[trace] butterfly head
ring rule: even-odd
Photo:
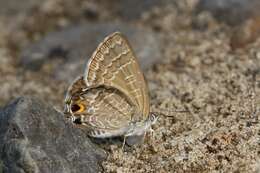
[[[152,124],[150,125],[154,125],[157,121],[159,117],[157,117],[159,116],[154,113],[151,113],[148,118],[150,123]]]

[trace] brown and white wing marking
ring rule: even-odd
[[[131,101],[139,110],[143,117],[147,117],[149,113],[149,98],[147,85],[145,81],[144,77],[133,51],[127,40],[119,33],[117,32],[107,37],[99,46],[92,56],[88,63],[85,74],[84,78],[88,87],[102,85],[115,88],[119,90],[127,96]]]
[[[86,88],[86,84],[83,78],[83,76],[80,76],[76,78],[69,87],[67,91],[65,99],[65,103],[71,102],[69,101],[73,98],[71,97],[76,97]]]
[[[83,76],[80,76],[76,78],[69,87],[66,94],[65,101],[64,99],[65,104],[64,111],[64,115],[68,118],[72,116],[71,113],[71,105],[74,100],[78,100],[80,99],[80,95],[86,87],[86,85]]]
[[[83,111],[75,112],[74,115],[76,117],[81,117],[81,122],[86,125],[90,127],[93,131],[97,132],[97,131],[105,133],[112,133],[111,136],[116,136],[121,135],[126,131],[124,131],[129,125],[132,116],[135,112],[135,108],[123,94],[118,90],[114,88],[107,89],[103,87],[99,87],[97,88],[93,88],[88,90],[84,92],[80,95],[80,100],[74,102],[84,107]]]

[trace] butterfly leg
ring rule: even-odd
[[[123,152],[125,145],[126,141],[126,137],[128,136],[125,135],[123,141],[122,150]]]
[[[153,131],[152,127],[150,127],[149,131],[151,134],[152,138],[154,138],[155,134],[154,129]]]
[[[151,126],[149,129],[150,135],[151,133],[151,138],[150,138],[152,143],[154,143],[155,139],[155,132],[152,128]]]

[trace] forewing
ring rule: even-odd
[[[119,90],[124,93],[139,110],[139,113],[143,116],[147,117],[149,113],[149,98],[147,86],[142,72],[133,51],[128,42],[120,33],[117,32],[107,37],[99,46],[92,56],[87,66],[84,78],[88,87],[93,86],[105,85],[106,86],[113,87]]]

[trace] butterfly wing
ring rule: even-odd
[[[66,94],[65,99],[65,104],[64,113],[66,114],[70,113],[70,109],[71,101],[74,100],[78,100],[79,98],[80,93],[82,93],[83,89],[87,88],[86,87],[85,80],[84,82],[83,76],[79,76],[79,77],[75,79],[69,87]]]
[[[136,107],[140,111],[139,114],[145,117],[147,117],[149,113],[149,98],[147,85],[142,72],[132,49],[127,40],[119,33],[117,32],[107,37],[99,46],[92,56],[87,66],[84,78],[86,83],[88,87],[93,86],[97,86],[102,85],[116,88],[126,95]]]
[[[120,91],[114,88],[109,89],[102,87],[96,87],[98,88],[93,88],[85,91],[80,95],[79,100],[75,100],[76,104],[83,105],[84,109],[81,111],[73,113],[75,117],[80,117],[81,123],[90,127],[91,131],[90,135],[97,137],[104,137],[119,136],[124,134],[128,129],[130,121],[131,123],[131,118],[135,111],[134,107]]]

